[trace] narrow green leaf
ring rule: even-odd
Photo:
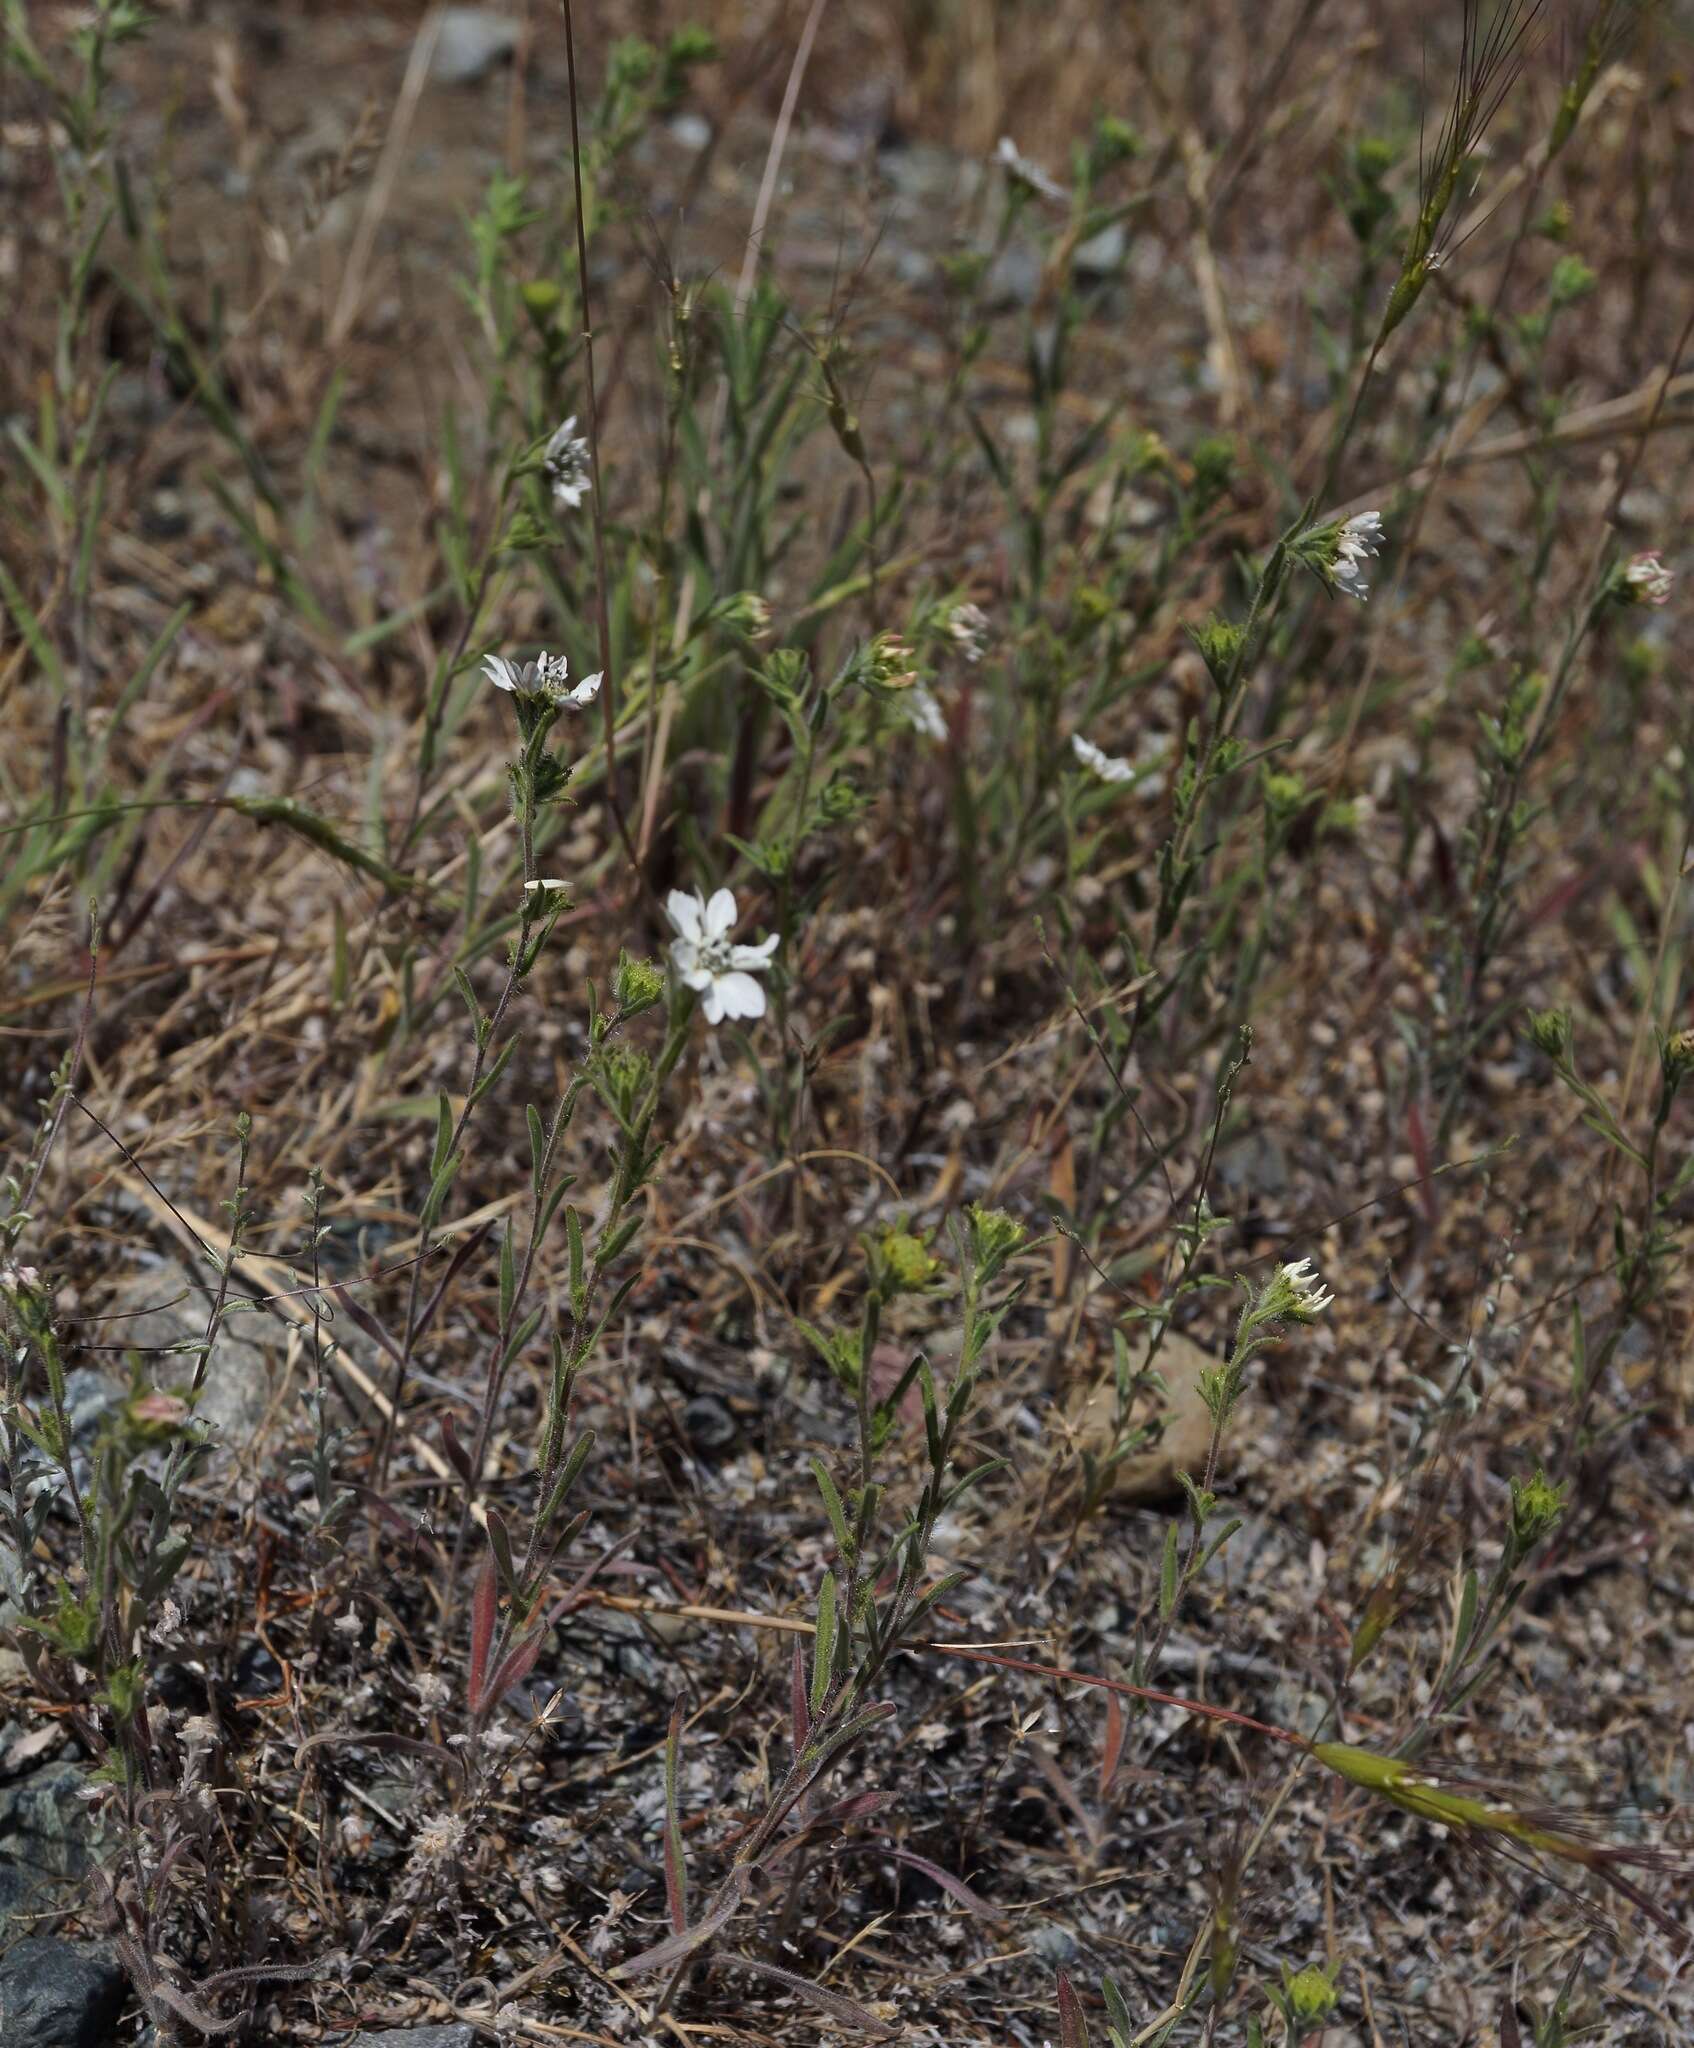
[[[475,1106],[497,1085],[516,1050],[518,1041],[513,1037],[502,1047],[470,1096],[470,1105]]]
[[[503,1518],[496,1508],[487,1509],[487,1532],[502,1586],[509,1597],[516,1597],[517,1583],[509,1533]]]
[[[673,1704],[666,1740],[664,1766],[665,1823],[664,1852],[667,1901],[673,1934],[683,1936],[688,1930],[687,1885],[680,1816],[679,1775],[680,1749],[684,1702],[680,1695]]]
[[[817,1456],[813,1454],[810,1463],[842,1560],[850,1564],[854,1558],[855,1550],[840,1496],[826,1468]]]
[[[831,1573],[825,1576],[819,1593],[809,1700],[810,1714],[815,1721],[822,1712],[828,1693],[833,1670],[836,1633],[836,1612],[837,1594],[835,1576]]]
[[[573,1315],[579,1323],[586,1318],[588,1305],[585,1272],[585,1251],[580,1214],[574,1206],[567,1207],[565,1214],[569,1262],[569,1289]]]
[[[1159,1605],[1161,1619],[1168,1619],[1175,1608],[1178,1591],[1178,1561],[1179,1525],[1173,1521],[1168,1525],[1161,1566]]]
[[[508,1215],[502,1237],[499,1269],[500,1325],[502,1329],[509,1328],[515,1303],[517,1281],[512,1222]]]
[[[586,1431],[574,1445],[542,1510],[541,1521],[544,1528],[549,1525],[558,1512],[580,1473],[595,1443],[595,1431]]]

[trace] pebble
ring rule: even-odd
[[[128,1979],[107,1947],[55,1938],[30,1937],[14,1944],[0,1961],[0,2039],[7,2048],[107,2048],[125,1999]]]
[[[491,9],[473,6],[450,6],[443,12],[429,72],[435,83],[450,85],[471,85],[512,55],[519,41],[520,27],[515,19]]]

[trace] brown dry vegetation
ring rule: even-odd
[[[465,2017],[503,2040],[799,2042],[852,2030],[727,1954],[646,2019],[656,1981],[607,1974],[664,1934],[663,1742],[683,1698],[681,1806],[698,1899],[782,1774],[791,1655],[832,1555],[808,1464],[846,1464],[853,1402],[796,1329],[857,1315],[866,1231],[937,1229],[967,1201],[1077,1220],[1021,1266],[1028,1288],[989,1354],[964,1460],[1006,1461],[937,1531],[936,1565],[963,1568],[931,1636],[1120,1679],[1156,1627],[1161,1550],[1174,1511],[1142,1468],[1079,1524],[1089,1397],[1111,1381],[1113,1326],[1168,1281],[1174,1217],[1207,1188],[1227,1226],[1204,1270],[1262,1282],[1278,1259],[1312,1256],[1336,1292],[1258,1368],[1225,1445],[1215,1488],[1244,1527],[1185,1600],[1150,1683],[1297,1729],[1388,1749],[1438,1675],[1461,1573],[1499,1548],[1509,1487],[1542,1464],[1570,1484],[1494,1670],[1428,1752],[1688,1850],[1694,1769],[1694,1309],[1684,1201],[1665,1217],[1669,1248],[1618,1331],[1613,1209],[1635,1182],[1525,1037],[1525,1010],[1567,1005],[1579,1065],[1638,1143],[1653,1115],[1661,1032],[1690,1023],[1688,16],[1652,8],[1608,65],[1575,140],[1537,167],[1572,40],[1537,49],[1489,137],[1484,216],[1382,356],[1334,495],[1402,541],[1363,610],[1304,590],[1249,688],[1243,726],[1323,800],[1354,801],[1344,830],[1312,811],[1136,1049],[1132,1119],[1089,1027],[1136,1000],[1122,932],[1150,899],[1169,787],[1137,792],[1092,829],[1085,871],[1057,837],[1010,866],[993,913],[973,930],[943,754],[856,758],[869,807],[819,856],[816,899],[789,954],[786,1053],[804,1069],[803,1106],[785,1140],[747,1058],[698,1021],[667,1100],[631,1293],[576,1391],[596,1439],[563,1578],[612,1552],[528,1683],[556,1710],[470,1835],[421,1880],[416,1835],[449,1802],[431,1766],[341,1739],[457,1729],[469,1620],[442,1568],[460,1522],[442,1417],[469,1443],[497,1317],[499,1230],[528,1198],[524,1105],[566,1087],[620,949],[655,955],[670,932],[657,912],[702,845],[727,873],[788,760],[731,755],[715,726],[656,761],[637,744],[622,766],[637,827],[651,802],[644,877],[632,876],[594,754],[542,860],[575,901],[516,1001],[520,1045],[475,1126],[441,1230],[419,1240],[438,1090],[458,1108],[470,1053],[451,971],[477,847],[483,901],[515,896],[507,702],[490,692],[449,729],[404,886],[390,886],[252,807],[291,798],[370,854],[404,840],[428,681],[464,620],[444,563],[445,420],[478,524],[503,451],[485,441],[486,340],[450,280],[468,267],[466,216],[503,164],[560,205],[568,107],[557,16],[516,4],[518,61],[412,101],[402,85],[422,9],[169,5],[148,41],[117,53],[116,148],[152,194],[195,347],[215,352],[241,433],[294,513],[271,533],[192,375],[126,293],[127,241],[105,245],[78,388],[111,371],[94,569],[79,595],[73,533],[20,460],[0,495],[0,550],[66,681],[53,688],[38,649],[0,610],[7,825],[63,812],[69,746],[111,743],[95,803],[125,800],[42,856],[1,850],[5,1150],[21,1160],[77,1031],[96,895],[103,938],[76,1087],[18,1253],[52,1275],[67,1364],[172,1380],[248,1114],[255,1219],[215,1361],[222,1447],[194,1484],[180,1621],[146,1650],[156,1725],[210,1714],[221,1804],[205,1887],[166,1914],[188,1983],[264,1959],[312,1966],[308,1980],[244,1993],[251,2039]],[[1099,582],[1101,534],[1151,546],[1221,434],[1238,459],[1204,541],[1138,620],[1131,662],[1141,682],[1088,730],[1113,753],[1177,747],[1212,687],[1184,631],[1211,606],[1241,611],[1238,557],[1261,555],[1304,498],[1338,425],[1325,333],[1344,332],[1352,248],[1332,184],[1358,135],[1440,111],[1458,8],[1279,1],[1161,5],[826,5],[762,254],[807,331],[852,343],[851,388],[878,479],[905,478],[903,526],[857,602],[800,632],[809,577],[863,508],[855,465],[826,432],[795,460],[804,538],[763,592],[823,672],[924,587],[969,587],[1003,634],[1020,542],[957,406],[946,453],[928,439],[955,370],[958,319],[935,260],[988,243],[1000,187],[978,166],[1003,132],[1060,175],[1100,112],[1143,141],[1121,273],[1095,280],[1057,414],[1170,452],[1108,501],[1086,468],[1054,496],[1046,604],[1062,641]],[[897,1709],[836,1793],[893,1796],[792,1860],[737,1929],[738,1954],[803,1973],[868,2008],[905,2042],[1037,2044],[1058,2035],[1053,1978],[1111,1975],[1148,2028],[1203,1968],[1213,1885],[1275,1801],[1241,1890],[1236,2003],[1205,2032],[1204,2004],[1176,2039],[1242,2041],[1253,1988],[1313,1961],[1338,1964],[1340,2044],[1500,2042],[1503,2004],[1523,1999],[1524,2032],[1569,1976],[1573,2019],[1622,2045],[1686,2039],[1694,2008],[1674,1970],[1683,1945],[1624,1902],[1601,1920],[1546,1874],[1466,1847],[1226,1722],[1160,1706],[1109,1730],[1098,1689],[964,1662],[942,1650],[901,1656],[881,1692]],[[593,89],[611,31],[656,37],[705,17],[720,63],[621,161],[595,248],[604,505],[622,530],[651,519],[661,459],[663,267],[733,286],[805,9],[584,5],[578,54]],[[1504,938],[1475,993],[1478,1034],[1455,1080],[1442,960],[1476,906],[1465,902],[1479,714],[1499,711],[1513,664],[1552,670],[1601,548],[1660,549],[1686,573],[1665,610],[1611,610],[1584,643],[1536,762]],[[56,334],[53,135],[18,77],[0,87],[0,417],[38,423]],[[301,1188],[328,1183],[336,1424],[359,1494],[344,1551],[306,1541],[300,1393],[314,1371]],[[1036,258],[992,295],[970,403],[1033,474],[1026,342],[1060,291]],[[588,540],[503,580],[475,647],[591,644]],[[1543,307],[1555,264],[1577,251],[1596,274],[1531,373],[1515,328],[1467,366],[1466,312]],[[379,1493],[375,1455],[412,1262],[429,1288],[470,1247],[421,1346]],[[546,1358],[521,1360],[489,1443],[492,1500],[523,1501]],[[888,1313],[874,1366],[891,1386],[912,1351],[958,1343],[950,1302],[904,1298]],[[949,755],[982,745],[981,700],[1033,688],[1006,637],[976,680],[954,677]],[[9,1666],[13,1732],[57,1722],[68,1754],[91,1714]],[[1220,1290],[1183,1303],[1179,1330],[1222,1351],[1239,1302]],[[595,1213],[605,1133],[572,1126],[577,1201]],[[187,622],[119,723],[113,706],[178,607]],[[1394,1625],[1349,1675],[1373,1587],[1400,1596]],[[1572,1420],[1573,1307],[1604,1383]],[[915,1494],[921,1425],[898,1434],[888,1476]],[[1668,1177],[1694,1144],[1685,1095],[1664,1136]],[[1694,1912],[1685,1870],[1647,1887],[1674,1919]],[[767,892],[736,872],[749,931],[775,929]],[[1216,1089],[1244,1022],[1253,1031],[1219,1130]],[[564,1245],[548,1248],[540,1291],[561,1315]],[[1079,643],[1067,732],[1098,658]],[[52,51],[75,11],[30,8]]]

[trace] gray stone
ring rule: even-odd
[[[1037,297],[1043,274],[1043,262],[1039,251],[1026,241],[1015,238],[999,253],[986,280],[985,293],[991,307],[1031,306]]]
[[[1113,222],[1077,246],[1073,261],[1078,271],[1088,275],[1114,275],[1122,267],[1127,251],[1127,235],[1122,223]]]
[[[98,1828],[81,1793],[88,1782],[83,1770],[73,1763],[57,1761],[0,1788],[0,1940],[23,1929],[32,1917],[66,1910],[79,1902],[80,1888],[98,1846]],[[0,2031],[0,2039],[10,2048],[11,2033]]]
[[[1044,1962],[1052,1966],[1062,1966],[1074,1962],[1080,1952],[1080,1944],[1075,1934],[1057,1922],[1039,1921],[1025,1928],[1023,1936],[1026,1946]]]
[[[474,6],[449,6],[443,13],[429,72],[436,83],[452,85],[472,84],[512,55],[519,41],[520,27],[516,19],[491,9]]]
[[[126,1996],[127,1980],[113,1953],[107,1947],[53,1938],[30,1937],[13,1945],[0,1960],[0,2039],[7,2048],[108,2048]]]
[[[733,1414],[722,1400],[710,1394],[696,1394],[686,1403],[683,1418],[685,1431],[696,1449],[707,1452],[722,1450],[735,1441],[739,1432]]]
[[[373,2032],[362,2032],[353,2037],[351,2048],[473,2048],[474,2030],[469,2024],[455,2023]]]
[[[1289,1164],[1285,1148],[1274,1134],[1261,1129],[1249,1129],[1219,1150],[1216,1170],[1230,1192],[1261,1196],[1282,1196],[1290,1185]]]
[[[220,1476],[239,1464],[269,1410],[279,1352],[275,1340],[278,1326],[262,1313],[240,1312],[225,1317],[213,1346],[195,1416],[212,1429],[212,1474]],[[122,1333],[118,1340],[137,1351],[145,1379],[158,1387],[182,1387],[191,1381],[208,1317],[208,1302],[174,1282],[169,1268],[139,1273],[118,1290],[102,1312],[122,1318],[106,1327]],[[90,1421],[99,1419],[98,1388],[91,1385],[86,1398]],[[125,1391],[107,1380],[107,1404]]]

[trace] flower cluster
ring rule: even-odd
[[[542,695],[558,706],[582,708],[598,697],[604,674],[599,671],[583,678],[573,686],[568,685],[568,659],[565,655],[549,656],[544,649],[533,662],[515,663],[494,653],[485,657],[483,672],[486,679],[500,690],[522,695]]]
[[[549,438],[543,457],[543,470],[551,485],[555,501],[568,509],[577,509],[592,486],[589,468],[589,446],[587,440],[576,433],[577,421],[574,415],[566,419]]]
[[[948,728],[944,711],[931,689],[919,682],[909,689],[898,701],[900,709],[908,723],[922,736],[939,743],[948,740]]]
[[[1672,589],[1673,573],[1664,566],[1657,550],[1636,554],[1621,571],[1620,594],[1624,602],[1658,607],[1667,603]]]
[[[1133,782],[1137,770],[1127,758],[1110,756],[1084,736],[1079,733],[1072,736],[1072,749],[1077,759],[1103,781],[1116,784]]]
[[[701,996],[707,1021],[714,1026],[726,1019],[758,1018],[766,1012],[766,991],[753,976],[768,969],[780,939],[774,934],[755,945],[735,945],[728,938],[738,918],[736,898],[728,888],[719,888],[708,901],[698,894],[672,890],[666,900],[666,912],[677,934],[670,948],[672,962],[682,983]]]
[[[873,694],[887,696],[909,691],[919,682],[914,654],[908,643],[898,634],[886,632],[874,637],[862,658],[862,672],[865,685]]]
[[[1304,1323],[1312,1322],[1334,1301],[1333,1293],[1324,1289],[1309,1259],[1280,1264],[1260,1299],[1257,1312],[1261,1320],[1282,1319]]]
[[[769,633],[772,615],[769,603],[758,592],[742,591],[722,601],[716,608],[716,616],[734,630],[751,640],[761,639]]]
[[[953,607],[946,618],[946,630],[966,662],[974,666],[981,661],[987,649],[990,628],[987,614],[974,603],[966,602]]]
[[[1382,521],[1379,513],[1374,510],[1351,517],[1338,529],[1329,563],[1331,579],[1336,587],[1364,602],[1368,595],[1368,586],[1362,566],[1365,561],[1377,557],[1382,536]]]

